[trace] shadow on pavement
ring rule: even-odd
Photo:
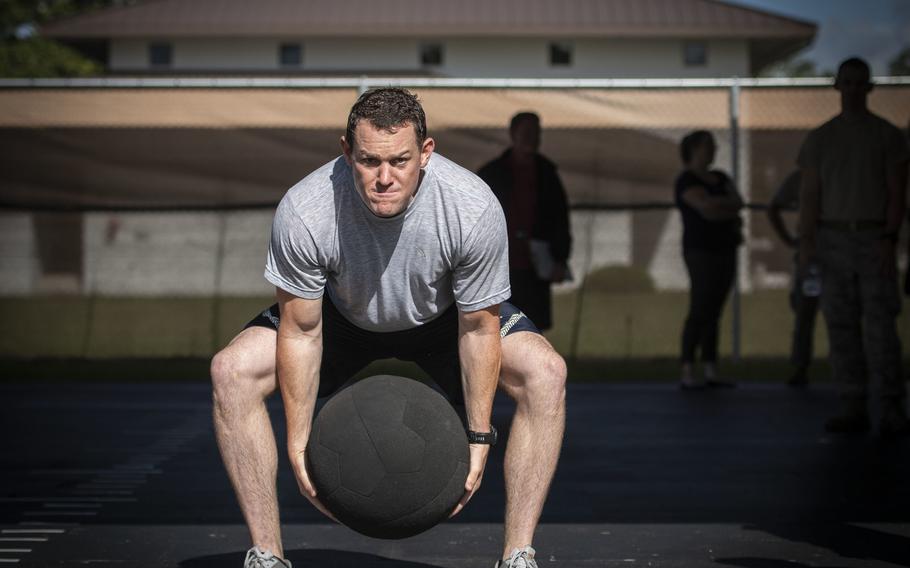
[[[440,568],[434,565],[388,558],[372,554],[339,550],[315,549],[298,549],[286,551],[287,558],[293,563],[294,568],[324,567],[339,568]],[[231,553],[211,555],[188,559],[179,563],[179,568],[221,568],[225,566],[239,566],[243,558],[244,552],[235,552]]]
[[[734,558],[718,558],[714,561],[719,564],[744,568],[847,568],[840,566],[822,566],[814,564],[807,564],[786,560],[752,557],[738,557]]]
[[[809,525],[789,524],[767,524],[745,525],[744,529],[764,532],[792,542],[805,543],[832,551],[845,558],[885,562],[898,566],[910,567],[910,538],[870,528],[847,523],[815,524]],[[718,562],[753,568],[774,567],[774,560],[754,559],[718,559]],[[731,564],[735,561],[748,561],[761,560],[767,564]]]

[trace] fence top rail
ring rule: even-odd
[[[651,79],[565,78],[449,78],[427,77],[318,77],[296,78],[234,77],[96,77],[89,78],[0,78],[0,89],[46,88],[139,89],[145,88],[158,89],[202,88],[209,89],[282,89],[349,88],[361,90],[378,86],[395,86],[409,88],[501,89],[506,88],[539,89],[631,89],[730,88],[735,86],[751,88],[800,87],[829,87],[832,83],[831,77],[792,78],[655,78]],[[910,85],[910,76],[872,78],[874,83],[880,85]]]

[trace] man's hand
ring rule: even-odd
[[[470,469],[465,484],[465,493],[451,514],[450,518],[458,514],[465,506],[480,487],[490,447],[488,444],[469,444],[470,458]]]
[[[305,450],[297,450],[289,449],[289,456],[301,494],[307,498],[313,505],[316,508],[325,515],[336,522],[338,522],[336,518],[331,514],[317,498],[317,492],[309,477],[306,466]]]

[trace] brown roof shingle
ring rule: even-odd
[[[40,33],[49,37],[73,39],[127,37],[205,37],[356,36],[360,37],[401,36],[417,37],[450,36],[688,37],[789,38],[812,39],[816,28],[813,23],[712,0],[302,0],[151,0],[134,5],[108,9],[49,24]]]

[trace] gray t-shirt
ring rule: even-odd
[[[291,188],[279,204],[274,220],[264,278],[276,286],[301,298],[316,299],[326,290],[332,302],[349,321],[366,330],[384,332],[413,328],[430,321],[456,302],[460,311],[476,311],[502,302],[510,297],[506,223],[500,204],[486,184],[478,176],[435,153],[425,169],[417,194],[404,213],[391,218],[377,217],[369,210],[355,188],[350,167],[341,156],[318,169]]]
[[[870,113],[865,116],[852,119],[839,115],[809,133],[800,150],[798,161],[800,167],[817,169],[821,182],[820,205],[820,219],[830,221],[881,221],[885,220],[888,191],[886,183],[888,168],[908,159],[908,148],[900,130],[879,116]]]

